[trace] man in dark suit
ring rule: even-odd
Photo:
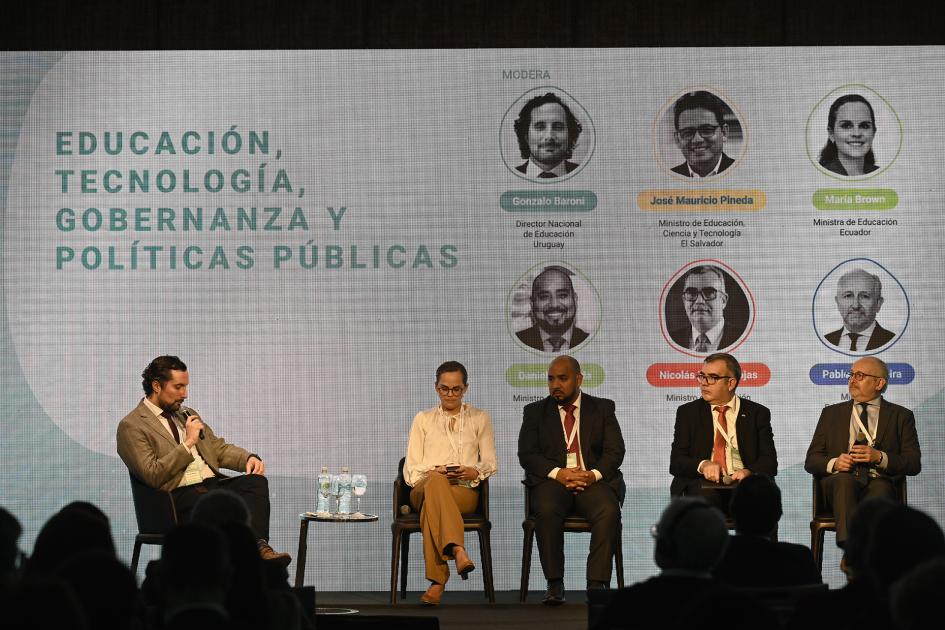
[[[888,385],[888,366],[877,357],[864,357],[853,363],[848,382],[850,401],[828,406],[823,409],[806,456],[805,469],[817,478],[837,522],[836,538],[838,546],[844,547],[847,536],[849,519],[856,504],[865,498],[877,496],[896,497],[896,484],[904,475],[917,475],[921,469],[921,455],[913,413],[904,407],[888,402],[881,395]]]
[[[515,333],[519,340],[530,347],[546,352],[560,352],[577,347],[589,337],[588,333],[576,326],[577,299],[570,276],[571,271],[556,264],[546,268],[533,279],[530,301],[533,326]]]
[[[724,120],[724,113],[721,102],[715,95],[705,91],[696,91],[683,96],[674,104],[675,142],[687,161],[671,169],[675,173],[689,177],[709,177],[721,173],[734,164],[734,160],[725,154],[723,149],[728,133],[728,127]]]
[[[762,474],[754,474],[741,481],[732,493],[731,513],[735,521],[736,535],[730,538],[726,551],[718,565],[713,570],[713,575],[732,586],[753,588],[797,586],[807,584],[820,584],[822,580],[810,549],[803,545],[773,540],[783,510],[780,490],[772,479]]]
[[[762,405],[739,397],[735,393],[741,377],[741,367],[733,356],[723,353],[716,353],[707,356],[698,375],[702,398],[682,405],[677,410],[670,460],[670,472],[673,476],[671,496],[683,495],[701,496],[727,513],[730,492],[705,487],[707,482],[726,485],[743,480],[753,473],[761,473],[773,478],[777,473],[777,456],[774,443],[769,410]]]
[[[568,514],[576,512],[591,522],[592,528],[586,575],[588,588],[607,588],[610,583],[614,553],[620,530],[620,506],[625,494],[625,484],[619,467],[624,457],[625,447],[613,401],[584,394],[580,389],[583,379],[579,363],[571,356],[559,356],[548,367],[549,398],[525,406],[518,444],[518,460],[525,471],[532,513],[535,517],[539,554],[548,589],[542,603],[556,605],[564,602],[564,552],[563,521]]]
[[[538,179],[548,179],[557,178],[571,173],[578,167],[577,163],[570,161],[575,146],[582,131],[582,127],[567,105],[555,93],[549,92],[543,95],[534,97],[525,104],[514,124],[515,131],[521,155],[526,161],[514,169],[527,176]]]
[[[877,276],[862,269],[854,269],[842,275],[838,283],[835,299],[840,314],[844,322],[843,328],[831,332],[825,335],[825,339],[832,344],[846,350],[863,352],[877,349],[891,342],[896,334],[879,325],[875,318],[883,303],[881,279]]]
[[[142,385],[146,397],[119,422],[117,430],[117,452],[131,473],[148,486],[172,493],[178,518],[183,523],[202,494],[220,487],[236,492],[247,502],[261,558],[286,566],[292,561],[288,554],[275,552],[268,543],[270,507],[268,483],[265,473],[265,466],[260,457],[217,436],[193,410],[181,406],[188,394],[189,378],[186,365],[177,356],[162,356],[154,359],[142,373]],[[219,472],[223,468],[246,472],[243,476],[227,477]]]
[[[711,265],[699,265],[688,271],[684,280],[684,286],[681,296],[683,308],[688,318],[688,326],[674,328],[669,331],[670,336],[677,344],[696,352],[710,353],[724,349],[734,344],[742,333],[730,319],[725,319],[724,313],[728,300],[724,274],[718,267]]]

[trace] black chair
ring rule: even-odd
[[[411,488],[406,483],[403,476],[404,457],[399,462],[396,478],[393,483],[392,504],[392,546],[390,600],[391,604],[397,604],[397,592],[398,568],[400,573],[400,598],[406,598],[410,534],[421,531],[419,514],[412,510],[409,498]],[[489,485],[487,479],[479,483],[479,504],[474,514],[463,514],[464,531],[477,531],[479,541],[485,594],[490,603],[495,603],[495,598],[490,537],[491,525],[489,518]]]
[[[132,573],[136,575],[142,544],[162,545],[165,533],[177,525],[178,521],[174,500],[170,492],[152,488],[136,477],[129,471],[133,500],[139,533],[135,537],[131,567]]]
[[[533,544],[536,522],[531,510],[528,487],[524,485],[525,503],[525,518],[522,523],[524,536],[519,601],[524,603],[527,597]],[[591,523],[583,517],[576,514],[570,514],[564,519],[563,529],[564,533],[583,532],[591,533]],[[618,588],[624,588],[624,572],[622,550],[622,522],[618,526],[617,542],[614,557]]]
[[[823,549],[826,530],[836,531],[836,520],[832,511],[829,507],[819,482],[820,478],[812,476],[813,490],[812,494],[813,500],[813,516],[810,523],[811,535],[811,548],[813,556],[818,568],[822,570]],[[907,505],[907,492],[906,477],[900,477],[895,482],[898,498],[903,505]]]

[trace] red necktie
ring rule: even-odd
[[[565,435],[566,440],[569,438],[574,430],[576,419],[574,415],[575,405],[572,404],[564,406],[566,413],[564,421]],[[578,467],[583,468],[578,436],[575,436],[567,451],[569,453],[575,453],[578,463]]]
[[[718,423],[721,430],[716,429],[712,455],[712,461],[720,465],[723,474],[727,473],[726,456],[726,440],[721,431],[727,432],[727,422],[725,416],[728,406],[718,406],[714,408],[718,413]]]
[[[164,410],[161,415],[166,419],[175,440],[175,442],[180,443],[180,438],[177,426],[170,411]]]

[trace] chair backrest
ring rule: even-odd
[[[129,471],[133,500],[139,533],[146,534],[161,534],[165,533],[177,525],[177,515],[172,495],[168,491],[152,488],[136,477]]]
[[[393,484],[392,501],[392,514],[394,519],[399,518],[401,506],[407,506],[410,510],[410,495],[411,487],[406,484],[403,475],[403,470],[405,462],[405,457],[400,459],[398,466],[397,473]],[[479,496],[479,502],[476,510],[476,514],[489,521],[489,480],[485,479],[478,484]]]

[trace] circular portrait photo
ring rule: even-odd
[[[567,353],[585,345],[593,338],[600,326],[601,314],[600,298],[595,288],[582,273],[564,262],[548,262],[535,266],[518,279],[509,294],[508,309],[510,332],[520,344],[530,349],[549,354]]]
[[[528,91],[514,102],[506,113],[500,128],[500,148],[504,162],[511,171],[522,178],[541,183],[555,183],[571,177],[579,172],[591,158],[595,147],[595,134],[593,124],[586,110],[566,92],[556,87],[545,86]]]
[[[890,105],[877,93],[863,85],[849,85],[837,89],[825,96],[815,107],[808,120],[806,135],[807,149],[810,159],[822,172],[835,178],[850,179],[866,179],[881,173],[895,160],[901,148],[902,136],[901,124],[897,115]]]
[[[661,327],[664,336],[676,350],[695,357],[703,357],[718,351],[731,352],[747,338],[753,328],[755,312],[754,300],[747,286],[735,271],[718,260],[699,260],[688,264],[674,274],[664,287],[660,303]]]
[[[693,89],[673,98],[663,107],[654,124],[654,145],[657,160],[663,168],[678,176],[689,178],[713,178],[730,171],[744,154],[746,145],[745,128],[734,107],[713,90],[705,89]]]
[[[887,269],[877,262],[867,258],[858,258],[842,262],[829,272],[817,287],[813,301],[813,324],[818,337],[824,345],[834,351],[853,356],[875,354],[889,348],[898,341],[908,325],[910,311],[908,298],[902,285]]]

